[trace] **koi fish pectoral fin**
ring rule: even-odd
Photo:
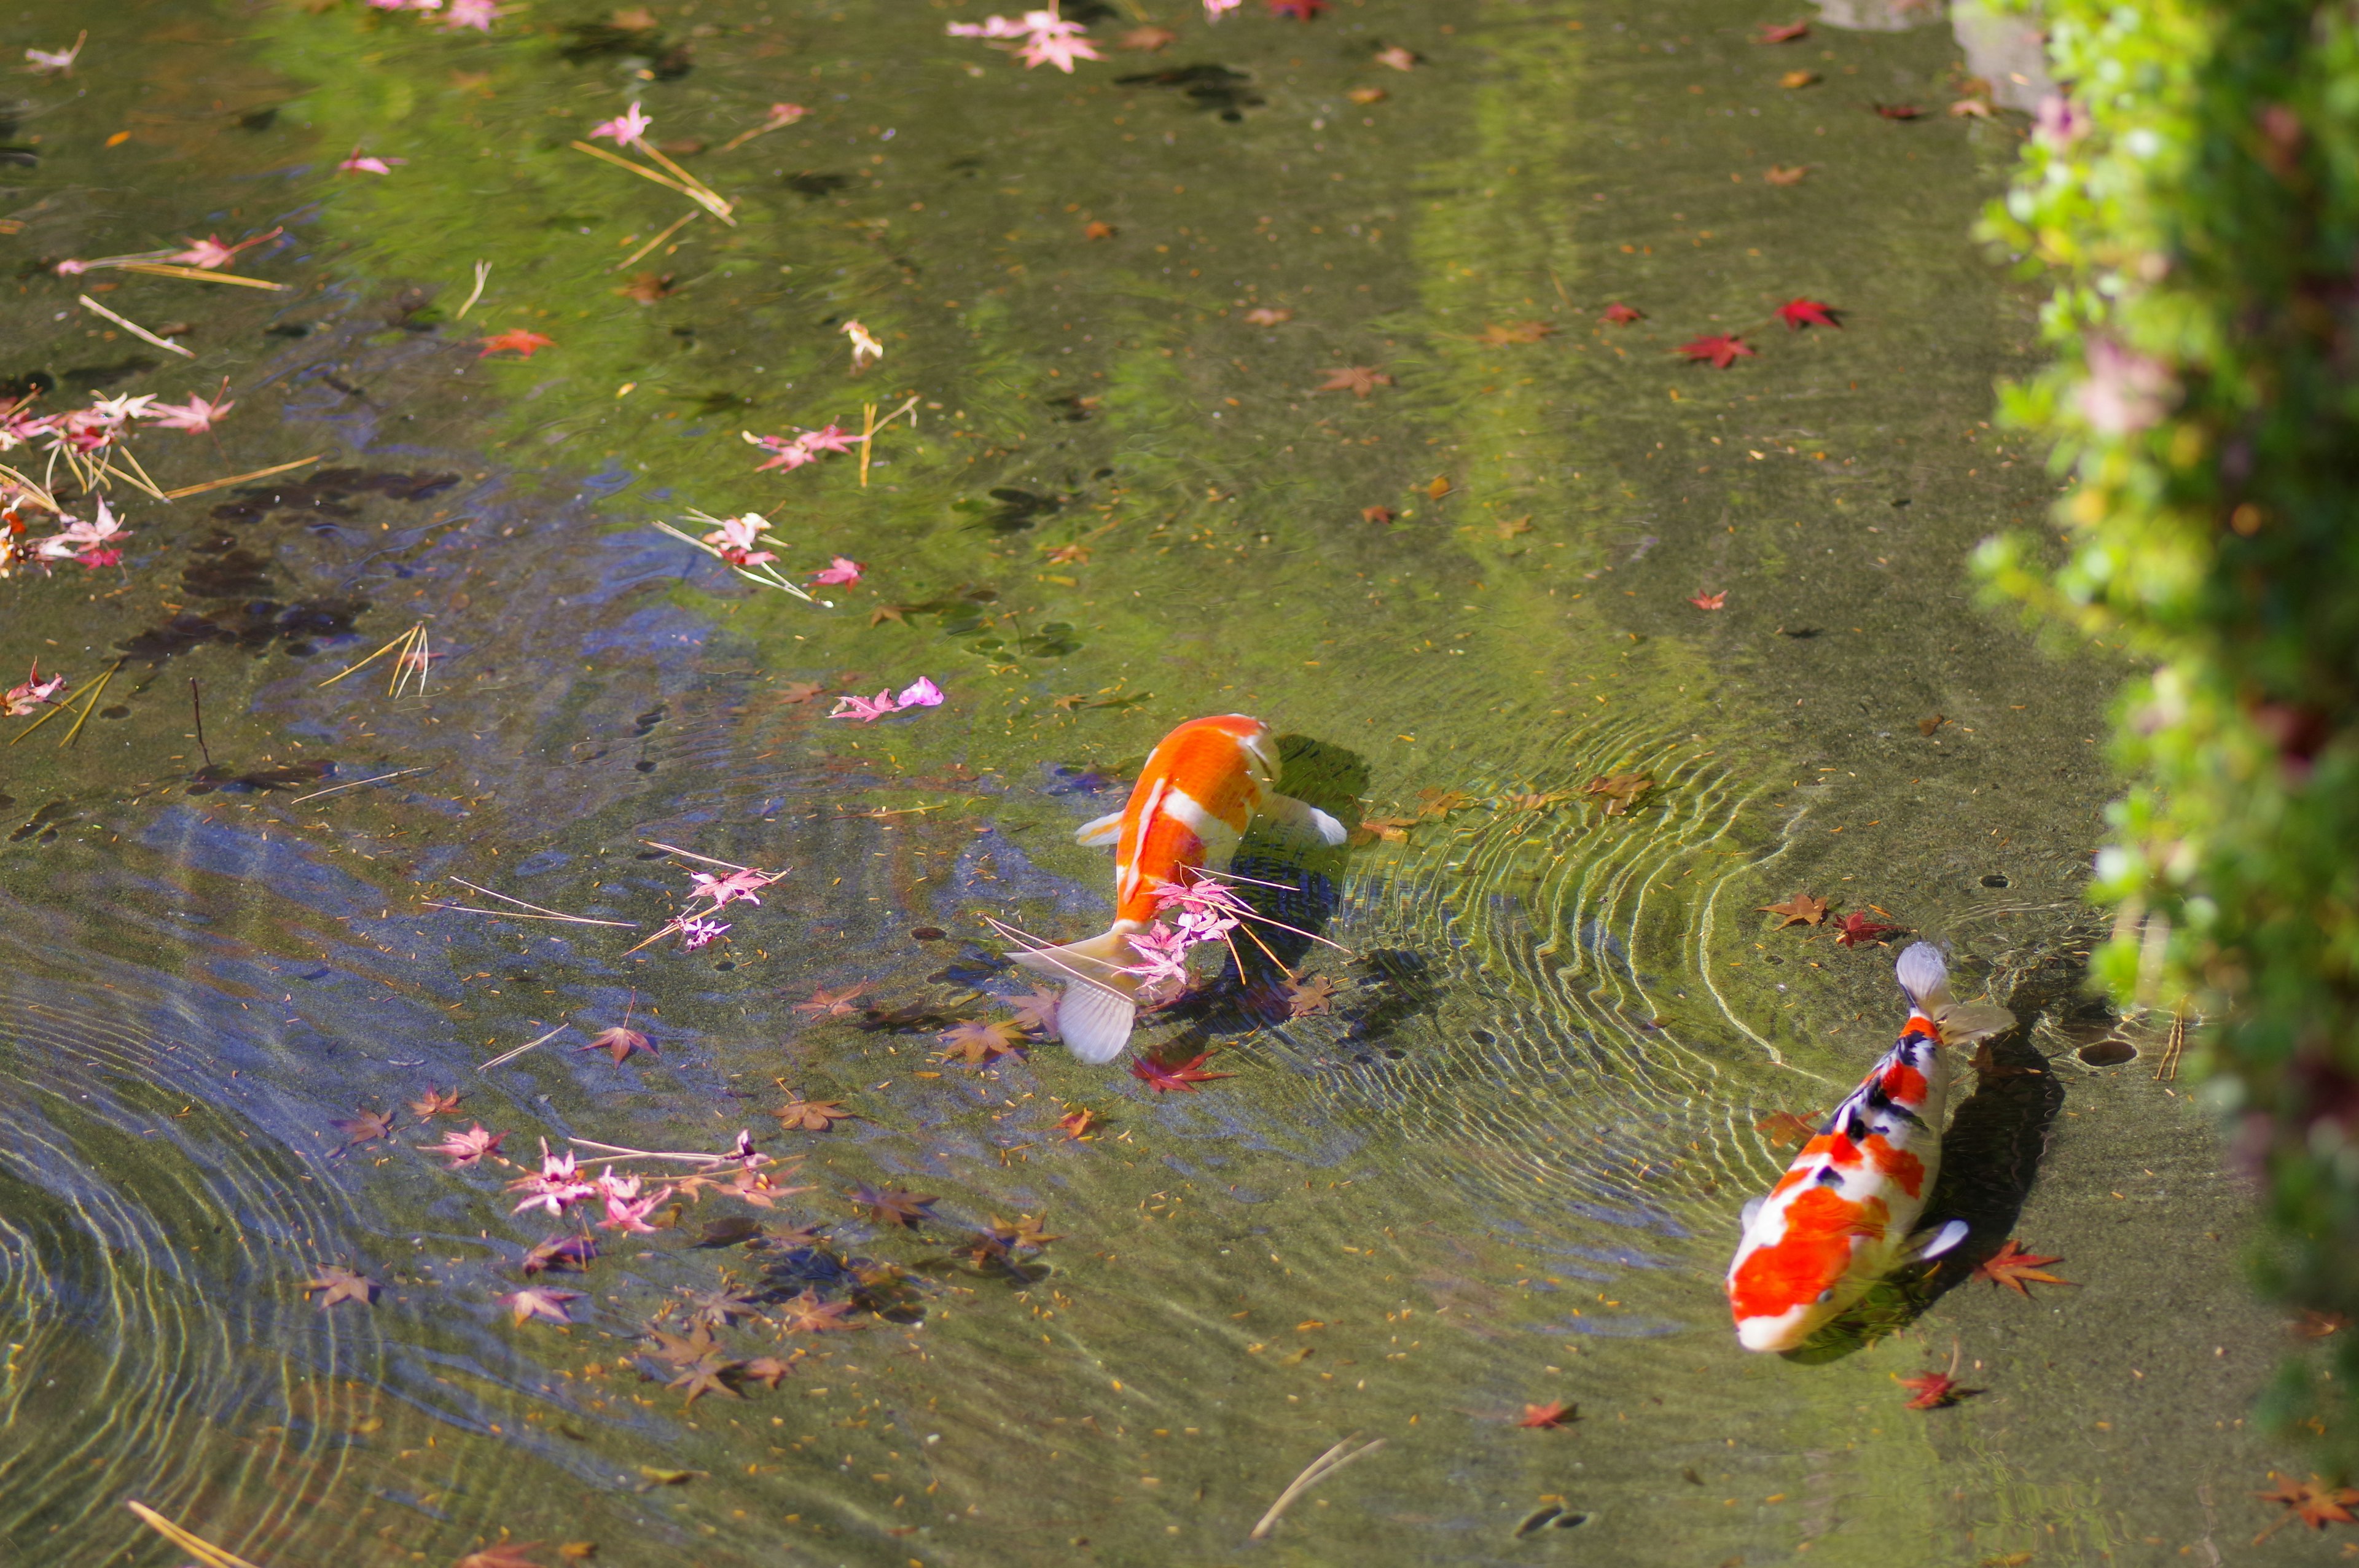
[[[1969,1227],[1965,1221],[1951,1219],[1930,1232],[1921,1232],[1910,1239],[1909,1255],[1913,1260],[1928,1261],[1940,1257],[1954,1249],[1969,1235]]]
[[[1741,1212],[1740,1227],[1744,1232],[1749,1234],[1756,1219],[1766,1204],[1766,1197],[1756,1196],[1745,1202]]]
[[[1082,825],[1075,833],[1075,842],[1085,847],[1113,848],[1117,844],[1121,832],[1124,812],[1117,811]]]
[[[1348,837],[1347,829],[1333,816],[1297,798],[1271,793],[1263,797],[1257,815],[1273,826],[1299,837],[1333,847],[1343,845]]]

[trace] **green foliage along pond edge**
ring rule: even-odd
[[[2134,780],[2098,863],[2095,892],[2117,912],[2101,977],[2122,1000],[2202,1019],[2197,1056],[2246,1158],[2266,1172],[2272,1238],[2260,1269],[2266,1288],[2301,1308],[2359,1318],[2359,19],[2350,9],[2246,0],[2049,0],[2050,68],[2065,92],[2044,106],[2009,194],[1989,211],[1983,232],[2026,274],[2052,283],[2043,330],[2059,360],[2042,377],[2004,391],[2006,417],[2049,438],[2068,487],[2054,514],[2063,544],[2025,535],[1989,542],[1978,560],[1985,583],[2049,626],[2120,644],[2154,665],[2121,697],[2114,745]],[[2275,1393],[2276,1414],[2322,1433],[2346,1473],[2359,1461],[2346,1396],[2359,1378],[2359,1335],[2333,1335],[2334,1384],[2292,1365]]]

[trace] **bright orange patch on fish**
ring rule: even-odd
[[[1737,1318],[1776,1317],[1797,1306],[1811,1303],[1842,1281],[1851,1266],[1854,1237],[1880,1238],[1886,1227],[1886,1206],[1878,1199],[1854,1205],[1826,1187],[1817,1187],[1794,1198],[1785,1210],[1786,1233],[1776,1244],[1758,1248],[1744,1260],[1728,1281],[1731,1303]]]
[[[1268,767],[1257,750],[1269,730],[1261,720],[1240,715],[1223,715],[1190,720],[1169,732],[1150,755],[1125,810],[1117,847],[1117,919],[1147,924],[1157,916],[1154,891],[1158,883],[1183,880],[1182,872],[1203,868],[1212,853],[1206,836],[1225,830],[1228,849],[1245,831],[1266,793]]]

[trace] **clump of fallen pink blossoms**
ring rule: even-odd
[[[871,722],[897,712],[940,706],[944,701],[944,693],[928,677],[921,676],[896,696],[889,688],[880,691],[874,699],[851,694],[839,697],[837,706],[826,717],[853,719],[864,722]]]
[[[702,535],[692,535],[660,519],[650,525],[715,557],[748,581],[786,591],[799,599],[832,608],[832,600],[818,600],[801,584],[781,573],[774,564],[780,558],[776,550],[763,546],[787,547],[788,543],[776,535],[769,520],[757,512],[724,518],[691,511],[690,519],[710,526]],[[815,584],[847,585],[860,581],[862,564],[841,555],[832,557],[830,565],[815,572],[810,580]]]
[[[1086,31],[1085,25],[1062,18],[1053,3],[1048,9],[1025,12],[1018,19],[992,15],[980,24],[948,23],[949,36],[991,39],[1025,40],[1013,50],[1028,70],[1048,63],[1071,75],[1076,59],[1101,60],[1104,58],[1081,35]]]
[[[503,9],[494,0],[365,0],[366,8],[382,11],[414,13],[429,21],[439,19],[440,26],[449,30],[471,28],[488,33]]]

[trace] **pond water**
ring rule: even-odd
[[[213,432],[143,431],[131,449],[161,490],[317,460],[168,503],[114,486],[134,533],[120,566],[0,582],[0,659],[107,687],[0,753],[6,1118],[0,1121],[0,1562],[179,1563],[126,1498],[257,1564],[562,1561],[634,1563],[2321,1562],[2340,1549],[2251,1497],[2305,1460],[2254,1408],[2294,1336],[2246,1288],[2250,1198],[2151,1021],[2115,1021],[2081,993],[2115,650],[2038,647],[1976,600],[1965,555],[2056,494],[2041,457],[1990,426],[1993,383],[2034,362],[2033,309],[1967,237],[2024,121],[1951,116],[1961,56],[1946,27],[1753,38],[1791,16],[1720,0],[1339,0],[1311,19],[1079,5],[1108,58],[1065,76],[943,30],[979,4],[508,5],[486,34],[341,2],[18,8],[10,49],[87,41],[71,71],[12,79],[4,373],[53,411],[94,395],[232,393]],[[970,1065],[936,1038],[1026,995],[991,920],[1063,941],[1107,918],[1106,857],[1072,843],[1179,719],[1253,711],[1285,736],[1286,787],[1371,830],[1312,859],[1256,838],[1243,857],[1300,989],[1223,984],[1141,1024],[1139,1049],[1232,1076],[1174,1093],[1044,1044]],[[1973,1222],[1962,1257],[1821,1352],[1782,1359],[1737,1349],[1721,1286],[1739,1217],[1898,1024],[1891,946],[1835,941],[1854,913],[1949,944],[1962,986],[2025,1019],[1957,1112],[1935,1210]],[[769,1187],[674,1194],[640,1233],[511,1212],[540,1141],[723,1153],[748,1129]],[[864,563],[824,607],[755,586],[649,524],[757,509],[792,573]],[[637,943],[682,912],[694,857],[786,873],[700,951]],[[657,150],[726,200],[733,223],[571,144],[638,100]],[[282,291],[57,264],[277,231],[229,268]],[[768,473],[745,440],[906,410],[866,450]],[[946,701],[872,725],[826,718],[834,699],[928,677]],[[1969,1272],[2014,1236],[2072,1283],[2005,1292]],[[1265,1509],[1323,1451],[1380,1440],[1251,1540]],[[1896,1381],[1951,1362],[1974,1397],[1918,1411]],[[432,656],[393,691],[394,659],[325,683],[422,623]],[[586,1271],[521,1272],[536,1242],[592,1233]],[[480,1120],[514,1167],[421,1152]],[[521,1325],[503,1298],[528,1284],[582,1292]],[[1674,351],[1710,333],[1756,351],[1719,370]],[[1816,926],[1758,913],[1801,892],[1832,903]],[[795,1099],[850,1111],[823,1131],[772,1117]],[[375,1281],[366,1301],[306,1290],[333,1267]],[[1800,297],[1841,321],[1788,330],[1772,309]],[[860,1188],[934,1200],[908,1227]],[[1109,47],[1153,19],[1178,35],[1158,49]],[[583,1048],[626,1021],[653,1053]],[[977,1247],[1028,1216],[1053,1241]],[[1591,782],[1650,778],[1621,811]],[[848,320],[885,350],[854,374]]]

